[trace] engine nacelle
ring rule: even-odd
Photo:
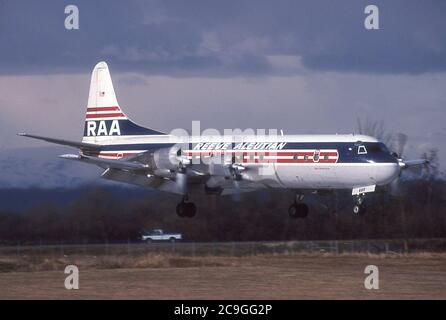
[[[150,168],[155,171],[158,170],[177,170],[182,164],[182,160],[180,155],[178,155],[180,148],[173,146],[175,147],[165,148],[159,149],[155,151],[150,155],[148,163]]]

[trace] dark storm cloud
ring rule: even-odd
[[[107,1],[103,0],[67,1],[20,1],[4,0],[0,4],[0,74],[23,74],[69,72],[85,72],[99,60],[108,60],[115,70],[136,71],[153,74],[218,76],[267,74],[300,72],[301,68],[288,67],[289,57],[296,57],[306,69],[382,73],[417,73],[441,71],[446,70],[446,21],[443,16],[446,11],[446,1],[362,1],[358,0],[342,1],[264,1],[244,0],[212,1],[208,0],[194,1]],[[372,3],[378,5],[380,12],[380,30],[368,31],[363,27],[365,6]],[[64,7],[69,4],[76,4],[80,11],[80,30],[68,31],[64,28]]]

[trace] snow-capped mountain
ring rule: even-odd
[[[36,147],[9,149],[0,149],[0,188],[26,188],[33,187],[44,188],[67,187],[76,187],[85,184],[105,183],[100,178],[101,168],[72,161],[61,159],[57,156],[66,153],[76,153],[76,151],[70,148],[48,146],[50,147]]]

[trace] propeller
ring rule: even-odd
[[[431,179],[435,177],[438,173],[438,151],[437,149],[433,149],[428,153],[424,152],[422,157],[426,160],[425,161],[424,165],[420,167],[419,175],[423,177],[425,179]]]
[[[400,170],[398,177],[391,182],[390,187],[390,193],[392,196],[399,197],[403,195],[402,185],[404,184],[400,183],[404,180],[403,173],[409,169],[413,172],[421,168],[426,168],[426,170],[430,170],[430,161],[425,153],[423,159],[409,160],[404,160],[403,156],[406,144],[407,144],[408,136],[402,133],[397,133],[395,136],[395,147],[397,152],[392,153],[395,157],[399,164]]]
[[[397,160],[400,167],[400,171],[398,177],[392,181],[390,185],[389,186],[390,190],[389,190],[391,195],[395,197],[400,197],[402,194],[402,187],[401,180],[402,170],[401,170],[404,166],[402,158],[406,144],[407,144],[407,135],[406,135],[402,133],[397,133],[394,138],[394,147],[395,151],[392,154]]]
[[[177,187],[178,192],[185,196],[187,195],[187,166],[191,164],[191,160],[187,158],[182,155],[182,150],[178,148],[177,155],[176,153],[178,160],[178,168],[175,175],[175,180]]]
[[[245,170],[245,167],[241,165],[236,163],[236,158],[234,154],[231,159],[231,163],[229,167],[230,176],[232,181],[233,186],[235,191],[233,195],[233,200],[237,202],[241,201],[241,193],[239,180],[241,182],[242,178],[241,172]]]
[[[209,165],[209,173],[211,177],[207,180],[206,185],[209,188],[223,188],[223,194],[231,195],[234,201],[241,201],[241,189],[240,182],[242,179],[241,172],[245,170],[245,167],[241,165],[236,163],[236,160],[234,156],[230,158],[225,157],[223,160],[224,164],[211,162]],[[225,185],[227,186],[225,189]]]
[[[239,174],[236,168],[234,171],[231,178],[233,186],[235,192],[233,194],[232,199],[237,202],[240,202],[241,200],[241,193],[239,180],[240,182],[242,178],[240,174]]]
[[[397,158],[402,159],[405,147],[407,143],[408,138],[407,135],[406,135],[402,133],[397,133],[395,138],[396,144],[396,150]]]

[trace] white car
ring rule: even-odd
[[[144,231],[141,236],[141,240],[150,243],[154,241],[167,241],[174,242],[180,240],[182,240],[182,234],[178,233],[166,233],[161,229],[155,229],[151,231]]]

